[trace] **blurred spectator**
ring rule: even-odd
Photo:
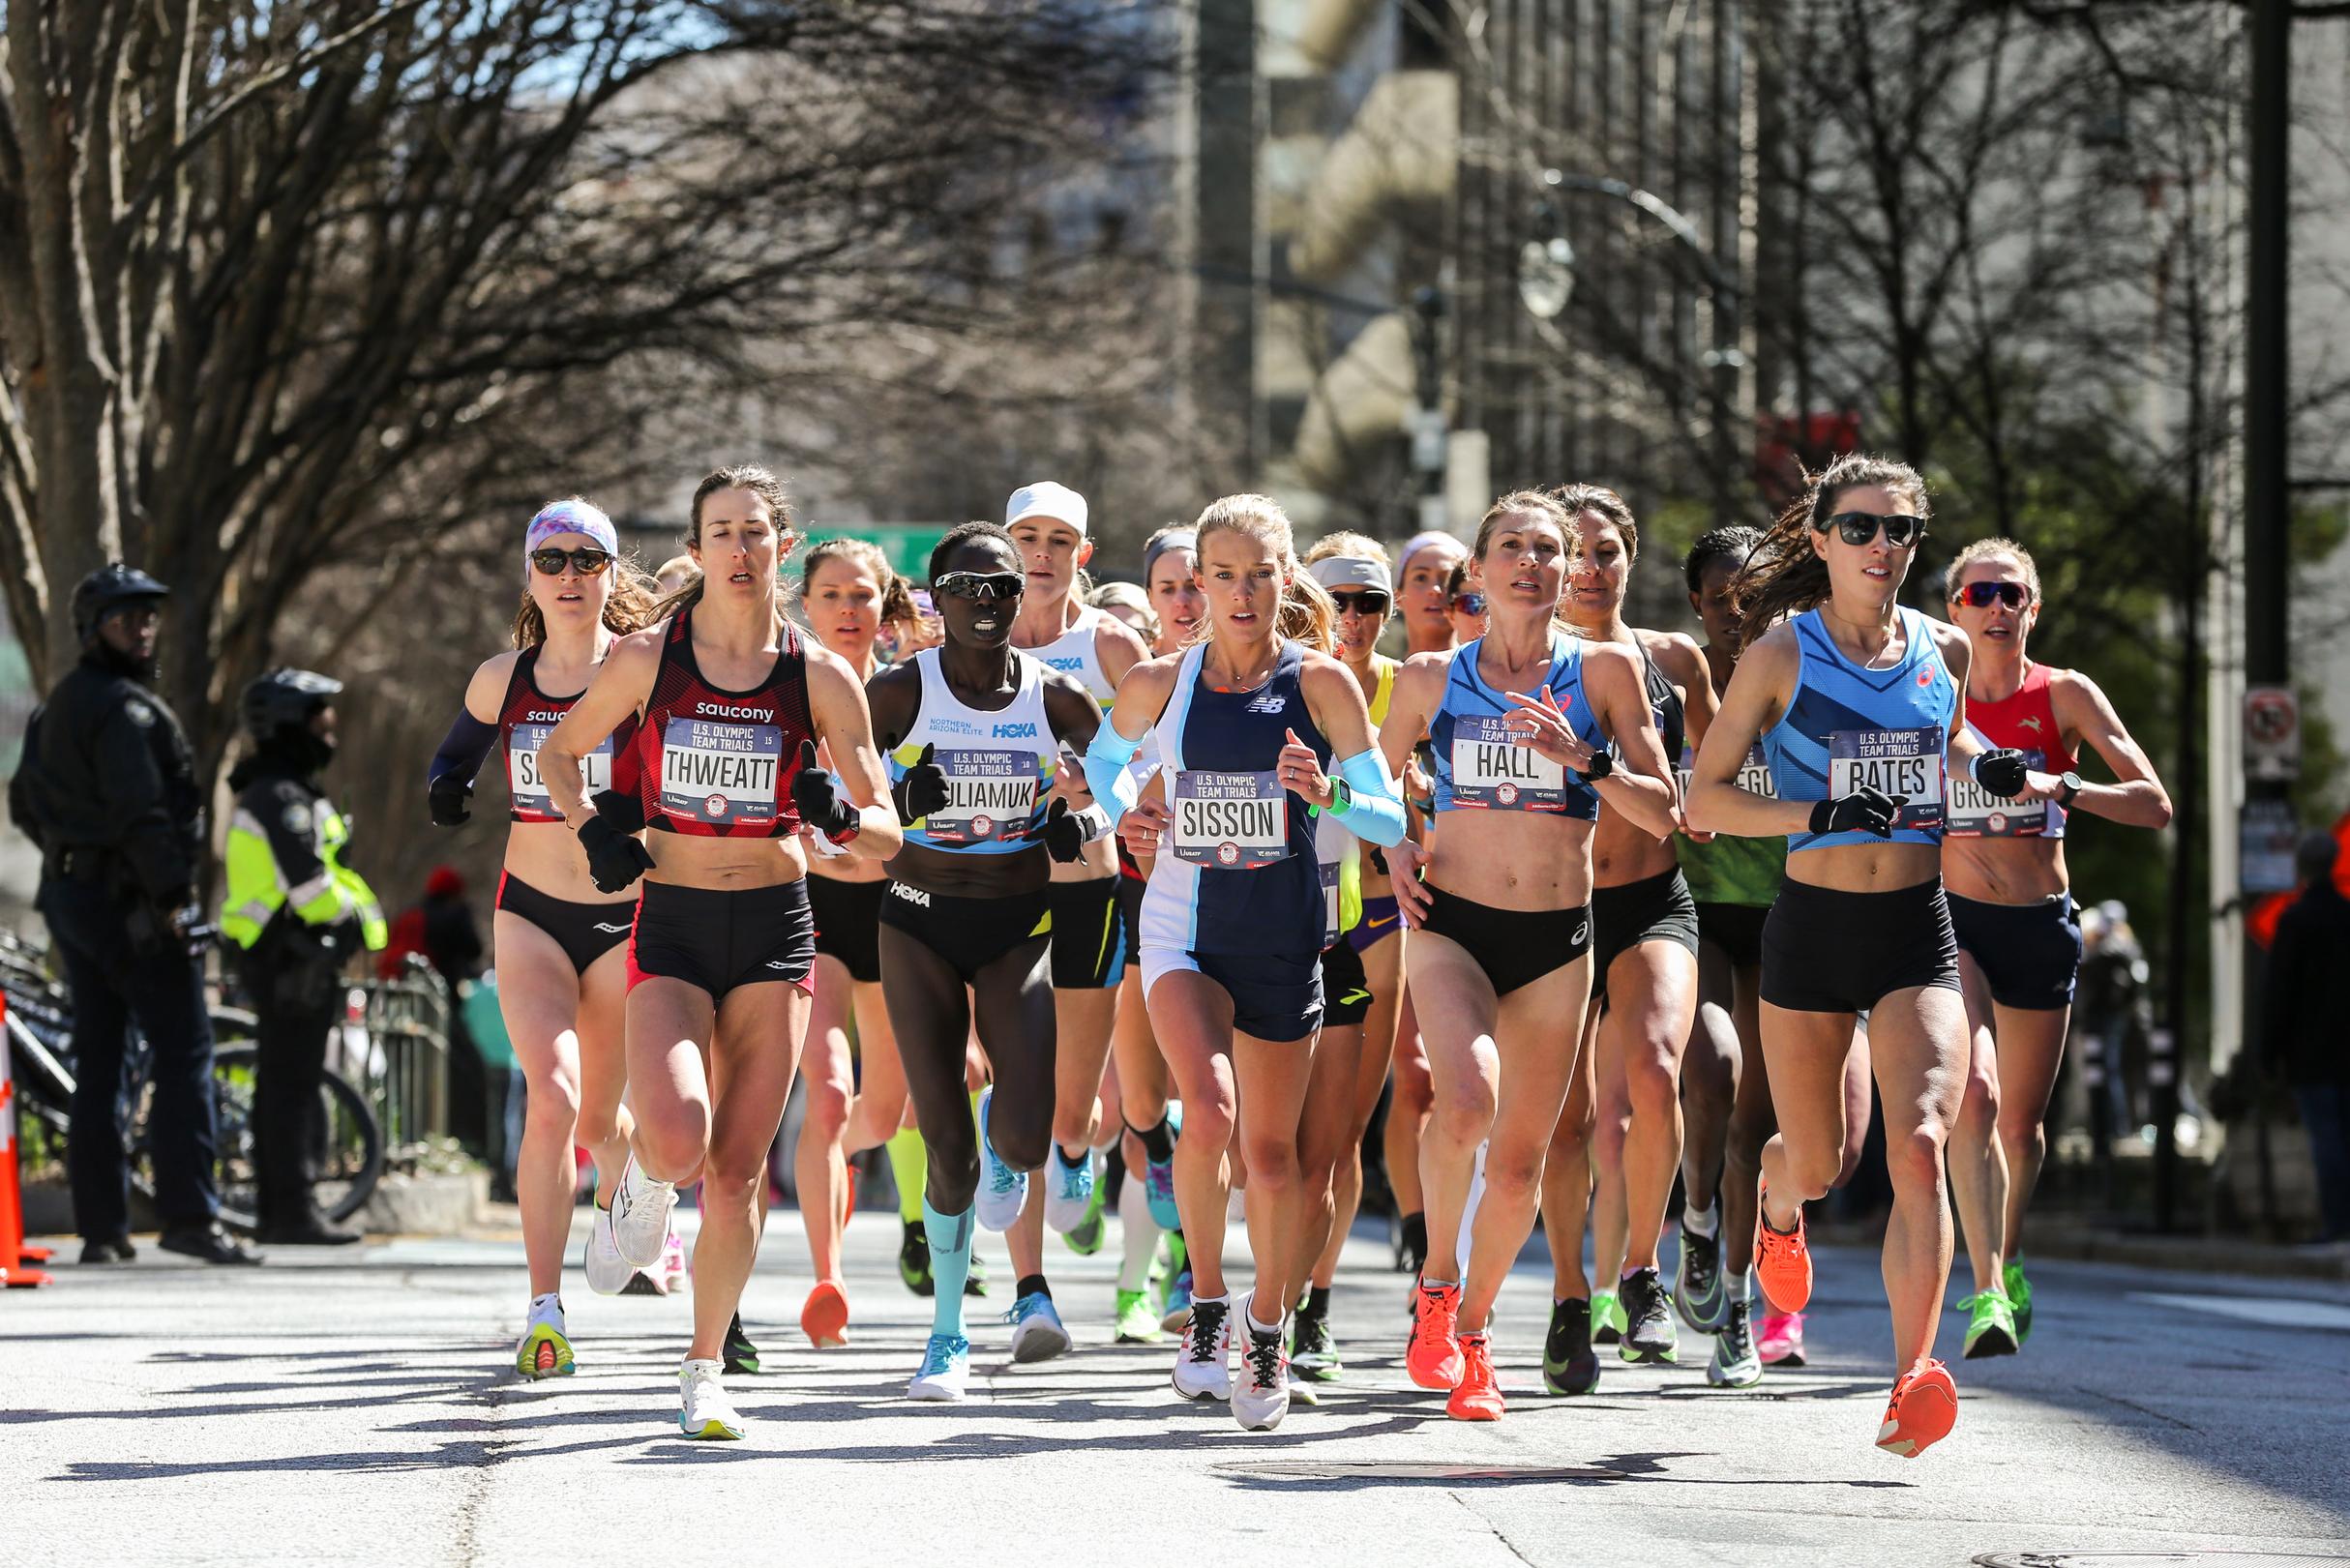
[[[2333,835],[2317,831],[2304,838],[2295,857],[2300,895],[2279,916],[2270,956],[2261,1044],[2262,1066],[2292,1085],[2310,1142],[2326,1240],[2350,1239],[2350,1034],[2342,1025],[2345,974],[2350,974],[2350,903],[2334,882],[2339,846]]]

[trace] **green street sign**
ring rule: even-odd
[[[930,553],[953,525],[944,523],[887,522],[836,525],[811,524],[810,544],[829,539],[853,538],[870,542],[881,547],[893,570],[918,583],[928,580]]]

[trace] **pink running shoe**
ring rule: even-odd
[[[1784,1314],[1773,1311],[1766,1311],[1756,1347],[1760,1358],[1766,1365],[1799,1368],[1805,1364],[1803,1348],[1803,1315],[1800,1313]]]
[[[688,1259],[679,1237],[672,1231],[668,1237],[658,1270],[664,1293],[671,1293],[685,1287],[689,1277]]]

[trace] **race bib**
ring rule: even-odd
[[[1173,853],[1181,861],[1220,869],[1254,869],[1288,859],[1287,794],[1275,772],[1219,772],[1186,771],[1175,775],[1171,799],[1174,819],[1170,833]]]
[[[509,733],[507,754],[510,794],[516,814],[552,818],[558,815],[539,767],[540,750],[556,725],[550,723],[522,723],[514,725]],[[581,759],[582,798],[592,803],[593,796],[611,787],[612,740],[609,735]]]
[[[1832,731],[1829,737],[1829,797],[1839,798],[1864,786],[1905,799],[1892,823],[1895,831],[1939,829],[1944,820],[1945,734],[1935,727],[1887,730]]]
[[[1965,775],[1953,772],[1949,780],[1949,796],[1946,833],[1960,837],[2034,837],[2062,836],[2063,811],[2045,800],[2012,801],[1993,796]],[[2045,769],[2045,754],[2038,749],[2025,752],[2027,766],[2037,772]]]
[[[1516,744],[1517,731],[1499,716],[1460,715],[1455,718],[1451,741],[1452,797],[1454,805],[1506,810],[1560,811],[1566,806],[1565,771],[1562,765],[1540,754],[1532,747]]]
[[[1752,793],[1775,799],[1777,790],[1759,740],[1752,747],[1733,779],[1738,787]],[[1689,795],[1693,777],[1694,753],[1685,744],[1677,768],[1679,784],[1684,803]]]
[[[660,807],[668,814],[717,825],[771,823],[777,819],[783,739],[782,728],[775,725],[725,723],[673,715],[667,720],[663,739]]]
[[[1038,795],[1037,759],[1033,752],[1002,750],[937,751],[933,760],[945,772],[948,803],[930,814],[921,826],[928,836],[942,843],[968,843],[1025,839]]]

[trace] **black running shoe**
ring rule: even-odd
[[[974,1251],[970,1257],[964,1287],[965,1297],[983,1298],[988,1295],[988,1275],[983,1258]]]
[[[920,1297],[932,1297],[936,1292],[926,1230],[920,1222],[905,1223],[898,1263],[902,1280],[910,1291]]]
[[[1654,1266],[1638,1270],[1621,1282],[1619,1295],[1627,1321],[1619,1353],[1626,1363],[1671,1363],[1677,1360],[1678,1348],[1669,1297]]]
[[[1424,1214],[1413,1213],[1402,1217],[1399,1224],[1396,1250],[1397,1269],[1416,1277],[1422,1273],[1428,1251],[1427,1233]]]
[[[745,1333],[740,1317],[736,1314],[729,1324],[723,1349],[724,1371],[730,1375],[757,1375],[759,1370],[759,1352]]]
[[[1544,1348],[1544,1373],[1546,1387],[1554,1395],[1579,1395],[1593,1390],[1599,1378],[1600,1363],[1591,1344],[1590,1326],[1591,1303],[1583,1298],[1555,1302]]]

